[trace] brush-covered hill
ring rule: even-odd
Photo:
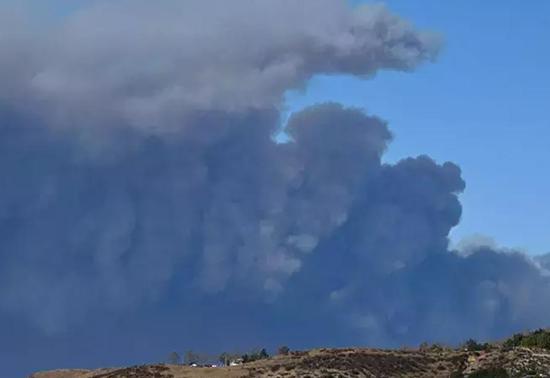
[[[355,348],[345,349],[319,349],[301,352],[292,352],[286,355],[281,355],[232,367],[193,367],[177,365],[148,365],[117,369],[83,370],[63,370],[33,374],[31,378],[165,378],[278,377],[326,378],[333,377],[351,378],[368,377],[470,377],[474,378],[527,377],[550,377],[550,331],[541,330],[528,334],[518,334],[502,343],[480,345],[472,341],[457,349],[446,348],[436,345],[423,347],[413,350],[384,350]]]

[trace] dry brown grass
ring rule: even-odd
[[[497,348],[486,352],[470,352],[446,349],[442,350],[394,350],[348,349],[333,350],[329,349],[320,349],[307,352],[294,352],[288,355],[275,357],[234,367],[214,368],[201,368],[180,366],[154,365],[119,369],[88,371],[61,371],[37,374],[31,378],[223,378],[277,377],[286,378],[298,377],[323,378],[335,377],[348,378],[371,377],[381,378],[388,377],[455,377],[466,376],[478,370],[494,367],[504,367],[514,376],[522,376],[527,370],[537,373],[539,377],[550,377],[550,353],[522,348],[507,350]]]

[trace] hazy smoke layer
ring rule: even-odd
[[[0,309],[5,313],[21,315],[50,334],[75,327],[93,314],[136,312],[167,296],[180,305],[178,319],[195,319],[204,309],[207,327],[222,333],[227,327],[216,320],[222,315],[231,319],[231,328],[265,320],[263,327],[277,333],[303,321],[309,324],[293,335],[295,342],[402,344],[425,340],[458,341],[465,337],[494,338],[512,330],[543,325],[550,310],[549,272],[520,254],[476,246],[464,254],[448,250],[448,233],[459,221],[462,209],[457,196],[465,187],[458,167],[451,163],[438,164],[425,156],[406,159],[392,166],[380,162],[391,136],[384,121],[336,104],[321,104],[294,115],[287,126],[292,142],[278,145],[271,138],[278,125],[282,95],[317,73],[343,73],[368,77],[381,69],[409,70],[436,55],[439,38],[416,30],[381,7],[349,8],[344,1],[196,1],[102,1],[74,16],[59,27],[0,23],[0,234]],[[261,308],[266,313],[243,312],[242,308]],[[221,298],[218,306],[204,298]],[[227,303],[246,304],[238,310]]]
[[[2,25],[0,73],[3,84],[0,90],[0,99],[36,113],[58,126],[103,128],[114,125],[125,125],[158,132],[189,127],[186,117],[196,111],[244,111],[269,108],[279,104],[284,91],[303,85],[315,73],[345,73],[368,76],[380,69],[410,70],[420,62],[434,57],[439,47],[439,38],[433,34],[420,32],[381,7],[364,7],[351,10],[344,1],[326,0],[230,1],[175,0],[145,1],[98,1],[95,6],[76,15],[61,26],[25,28],[12,20]]]

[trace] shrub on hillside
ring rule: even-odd
[[[511,337],[504,342],[504,347],[516,347],[520,346],[525,347],[535,347],[539,348],[550,349],[550,330],[539,329],[535,331],[527,334],[516,334]]]
[[[479,370],[469,375],[469,378],[509,378],[509,374],[507,372],[504,368],[492,367],[494,368],[490,368]]]
[[[282,346],[278,348],[278,354],[281,355],[288,355],[290,351],[289,347],[285,346]]]
[[[243,363],[251,362],[263,359],[265,359],[269,358],[269,354],[267,352],[265,348],[263,350],[262,348],[260,352],[256,351],[248,354],[244,354],[242,357]]]
[[[486,343],[482,344],[473,339],[469,339],[463,344],[463,348],[467,350],[468,351],[485,351],[489,349],[490,349],[490,344]]]

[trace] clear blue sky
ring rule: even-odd
[[[320,101],[336,101],[360,107],[389,121],[395,138],[385,158],[389,163],[404,157],[426,154],[441,162],[449,160],[461,165],[468,186],[462,197],[464,210],[462,223],[452,233],[454,242],[477,233],[494,238],[499,245],[518,248],[534,254],[550,252],[550,176],[547,172],[550,162],[550,80],[550,2],[545,0],[522,1],[518,0],[453,1],[427,0],[416,2],[408,0],[387,0],[386,4],[391,10],[420,27],[439,31],[446,40],[446,46],[437,63],[423,66],[413,74],[383,72],[372,80],[365,81],[343,77],[318,77],[313,79],[305,92],[289,93],[287,105],[290,112]],[[46,3],[36,0],[26,0],[19,2],[59,17],[78,7],[71,0],[56,0]],[[14,3],[14,0],[0,0],[0,3]],[[356,4],[367,1],[351,0]]]
[[[423,67],[413,74],[384,72],[372,80],[364,81],[342,77],[320,77],[313,79],[306,91],[288,94],[288,104],[290,111],[321,101],[336,101],[360,107],[389,121],[395,138],[386,156],[388,163],[409,156],[427,154],[441,162],[450,160],[461,166],[468,187],[462,196],[463,218],[460,226],[453,231],[452,238],[456,241],[476,233],[494,238],[499,245],[518,248],[534,254],[550,252],[550,176],[547,171],[550,166],[550,26],[550,1],[501,1],[451,1],[429,0],[418,2],[407,0],[390,0],[385,2],[389,8],[420,27],[439,31],[446,38],[446,46],[437,62]]]

